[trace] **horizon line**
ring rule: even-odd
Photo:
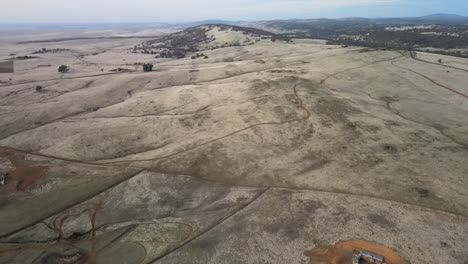
[[[430,14],[419,16],[385,16],[373,17],[355,16],[334,18],[326,17],[295,18],[277,19],[246,20],[236,20],[216,19],[212,18],[200,20],[186,21],[169,22],[159,21],[130,21],[124,22],[120,21],[92,22],[0,22],[0,25],[98,25],[121,24],[187,24],[208,21],[214,21],[237,22],[257,22],[277,20],[298,20],[321,19],[337,20],[342,19],[382,19],[415,18],[421,18],[429,16],[438,15],[447,15],[463,17],[468,19],[468,16],[451,13],[430,13]]]

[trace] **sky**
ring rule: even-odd
[[[245,20],[263,20],[301,18],[385,17],[400,17],[419,16],[437,13],[447,13],[468,16],[468,0],[79,0],[75,1],[53,0],[0,0],[0,23],[97,23],[118,22],[122,23],[143,22],[185,22],[212,19],[218,19],[238,21]]]

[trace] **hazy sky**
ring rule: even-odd
[[[453,13],[468,16],[468,0],[225,0],[105,0],[78,0],[74,1],[60,0],[0,0],[0,23],[34,22],[43,23],[89,23],[112,22],[180,22],[210,19],[241,20],[253,20],[299,18],[313,18],[326,17],[330,18],[345,17],[380,17],[413,16],[425,15],[433,13]]]

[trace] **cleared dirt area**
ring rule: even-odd
[[[241,32],[212,28],[209,35],[217,47],[202,50],[208,58],[155,58],[154,54],[132,53],[133,47],[145,41],[139,38],[79,40],[39,43],[14,44],[25,39],[3,40],[0,60],[29,55],[43,49],[57,51],[34,54],[39,58],[15,61],[15,73],[0,74],[0,174],[6,176],[4,185],[0,185],[0,263],[332,263],[323,258],[315,262],[306,251],[344,246],[342,241],[370,241],[401,263],[443,263],[464,264],[468,259],[468,75],[468,60],[427,54],[363,49],[359,47],[344,48],[302,40],[284,41],[249,37]],[[142,72],[142,63],[154,63],[153,72]],[[70,73],[57,73],[57,67],[63,64],[70,66]],[[368,245],[363,242],[348,245]]]

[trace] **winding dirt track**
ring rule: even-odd
[[[354,70],[367,67],[371,65],[379,63],[388,61],[392,61],[404,57],[402,56],[404,55],[389,59],[385,59],[372,62],[358,67],[349,68],[332,74],[328,75],[323,79],[320,82],[322,85],[330,78],[343,73]]]
[[[128,74],[141,74],[141,72],[129,71],[123,71],[119,72],[112,72],[95,74],[69,77],[54,78],[42,80],[34,80],[22,82],[3,85],[0,85],[0,88],[5,87],[17,86],[18,85],[34,83],[53,81],[67,80],[72,79],[79,79],[93,77],[98,77],[111,75]],[[265,71],[292,65],[297,64],[303,61],[294,61],[292,62],[283,64],[279,66],[275,66],[270,68],[266,68],[262,70],[254,70],[242,72],[242,73],[226,77],[217,78],[203,81],[203,82],[207,82],[221,80],[233,77],[256,72]],[[172,65],[164,65],[161,67],[172,67]],[[191,69],[176,69],[179,70],[194,70],[190,68]],[[277,58],[277,56],[267,57],[270,58]],[[291,56],[288,58],[296,57],[298,56]],[[310,55],[314,55],[313,53]],[[254,60],[250,60],[253,62]],[[181,85],[183,84],[178,84]],[[29,89],[31,88],[26,88]]]
[[[263,125],[279,125],[299,121],[304,121],[310,118],[311,114],[309,110],[305,108],[302,100],[299,96],[297,92],[297,84],[294,84],[293,90],[300,108],[305,112],[305,116],[293,119],[280,122],[266,122],[255,124],[239,130],[233,132],[224,136],[203,143],[199,145],[162,157],[157,159],[162,159],[174,156],[199,147],[203,146],[228,137],[255,127]],[[25,151],[9,147],[1,147],[1,148],[27,154],[40,156],[48,158],[61,160],[71,162],[89,165],[99,166],[103,166],[132,167],[141,169],[137,173],[103,190],[98,193],[86,198],[86,200],[96,196],[116,186],[117,185],[130,179],[142,172],[143,172],[145,168],[138,167],[126,165],[118,165],[118,163],[124,163],[124,161],[104,163],[98,163],[86,162],[78,160],[67,159],[53,156],[39,154]],[[15,230],[9,234],[15,233],[19,231],[29,227],[43,221],[42,219],[29,225],[19,230]],[[66,210],[72,207],[85,201],[78,201],[71,206],[60,210],[61,211]],[[223,221],[229,218],[229,216],[221,220]],[[218,223],[212,226],[214,227],[220,223]],[[234,212],[233,214],[239,211]]]
[[[443,67],[454,69],[462,71],[468,72],[468,70],[466,69],[456,67],[448,65],[432,62],[418,58],[417,56],[417,52],[411,51],[410,50],[409,54],[412,59],[422,62],[432,64]]]
[[[156,158],[149,159],[127,160],[123,160],[111,162],[98,162],[98,164],[102,164],[109,165],[122,163],[137,162],[147,162],[165,159],[209,144],[226,138],[237,134],[258,126],[269,125],[280,125],[300,121],[304,121],[310,118],[311,112],[306,108],[304,106],[302,99],[298,96],[297,89],[297,83],[293,88],[295,96],[299,104],[299,107],[305,111],[306,115],[304,118],[298,118],[290,120],[279,122],[264,122],[255,124],[233,132],[223,136],[211,140],[203,143],[168,155]],[[404,56],[400,56],[393,58],[380,60],[369,63],[364,65],[343,70],[329,75],[321,80],[320,84],[324,84],[328,78],[338,75],[345,72],[366,67],[375,64],[383,62],[395,60],[403,57]]]
[[[24,130],[17,131],[13,134],[8,135],[0,139],[1,140],[5,139],[13,135],[24,132],[36,129],[43,126],[69,118],[79,115],[96,111],[105,108],[119,104],[127,100],[130,97],[127,97],[122,100],[117,101],[117,102],[102,106],[98,107],[85,109],[65,116],[59,117],[31,127],[23,129]],[[283,67],[293,65],[300,63],[295,61],[296,62],[287,63],[280,66],[276,66],[268,68],[261,70],[255,70],[243,72],[242,73],[218,78],[206,80],[194,83],[194,85],[208,83],[227,79],[241,76],[253,73],[258,72],[266,71]],[[187,84],[189,83],[183,83],[179,84],[153,88],[148,89],[148,91],[153,90],[159,90],[166,89],[183,85]],[[6,114],[0,114],[0,116],[12,114],[8,113]],[[151,80],[146,83],[143,87],[152,81]],[[82,77],[75,77],[78,78],[85,78],[90,76]],[[19,113],[23,111],[13,112],[14,113]],[[121,72],[116,74],[122,74]],[[107,73],[102,75],[108,75]],[[75,78],[74,76],[70,78]],[[69,94],[74,92],[70,92]],[[131,96],[131,92],[129,95]],[[60,97],[60,95],[56,97]]]
[[[109,73],[106,73],[90,75],[79,76],[67,77],[59,78],[55,78],[43,80],[35,80],[17,83],[5,85],[1,85],[0,88],[4,87],[8,87],[25,84],[42,82],[55,81],[60,80],[79,79],[93,77],[105,76],[110,75],[114,75],[127,73],[129,72],[113,72]]]
[[[400,65],[395,64],[393,60],[391,63],[391,64],[397,67],[404,69],[420,76],[426,79],[440,87],[450,91],[463,97],[468,98],[468,95],[446,86],[437,82],[425,75],[415,71],[409,68],[404,67]]]
[[[8,148],[19,152],[55,159],[84,164],[99,166],[136,167],[135,166],[123,165],[118,165],[121,163],[128,163],[140,161],[151,161],[165,159],[186,152],[234,135],[258,126],[267,125],[280,125],[293,122],[306,121],[311,117],[311,113],[304,105],[303,101],[300,97],[297,91],[297,83],[293,87],[293,91],[297,101],[298,107],[304,111],[305,116],[279,122],[264,122],[255,124],[235,131],[225,135],[186,149],[161,157],[153,159],[139,160],[131,160],[101,163],[85,162],[77,160],[73,160],[50,156],[23,151],[12,148]],[[152,261],[156,261],[175,251],[186,244],[212,229],[242,210],[254,202],[272,187],[267,187],[253,199],[230,214],[224,217],[196,236],[162,255]],[[328,79],[342,73],[356,69],[363,68],[376,63],[390,61],[394,66],[408,70],[424,78],[441,87],[464,97],[468,98],[466,95],[436,82],[424,75],[407,68],[394,64],[394,60],[402,57],[401,55],[400,57],[373,62],[365,65],[345,70],[329,75],[320,82],[320,84],[324,84]],[[336,191],[329,191],[332,193],[340,193],[364,197],[368,197],[395,202],[395,201],[373,196],[348,193]],[[437,208],[432,208],[419,205],[413,205],[416,206],[426,208],[437,211],[464,217],[468,217],[468,216],[454,213],[449,211],[445,211]],[[93,194],[94,197],[125,181],[126,181],[144,171],[143,167],[139,172],[120,182],[104,190],[97,194]],[[69,207],[70,208],[84,201],[80,201]],[[91,232],[96,232],[94,225]],[[194,178],[205,181],[207,180],[195,177],[194,176]],[[312,191],[319,191],[324,192],[323,190],[309,190]],[[294,188],[281,188],[284,189],[296,189]],[[77,77],[81,79],[85,77]],[[93,216],[95,219],[95,213]]]
[[[127,160],[123,160],[111,162],[98,162],[95,164],[100,164],[109,165],[122,163],[152,161],[160,160],[172,157],[185,152],[207,145],[212,143],[229,137],[245,131],[251,129],[255,127],[266,125],[281,125],[294,122],[305,121],[309,119],[311,115],[311,113],[304,105],[302,100],[299,96],[297,92],[297,84],[295,84],[293,88],[294,94],[299,105],[299,106],[305,113],[304,117],[300,117],[284,121],[276,122],[263,122],[254,124],[241,129],[237,130],[225,135],[205,142],[182,150],[173,153],[165,156],[149,159]]]
[[[235,210],[218,221],[211,225],[205,230],[196,235],[190,239],[186,241],[185,241],[173,249],[168,251],[167,252],[152,260],[151,262],[155,262],[161,259],[182,247],[192,241],[206,233],[210,231],[217,226],[221,224],[235,215],[256,201],[261,197],[268,191],[272,188],[270,187],[266,187],[268,188],[265,188],[250,201],[249,202],[242,205],[236,210]]]

